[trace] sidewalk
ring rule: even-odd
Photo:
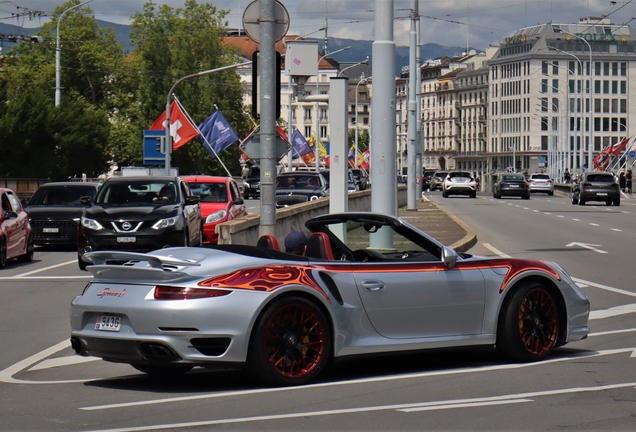
[[[398,216],[410,224],[423,231],[444,244],[449,246],[458,251],[466,251],[476,244],[477,239],[476,233],[468,226],[447,210],[429,201],[421,200],[417,200],[416,205],[416,210],[409,210],[405,207],[398,208]]]

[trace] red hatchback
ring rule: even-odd
[[[4,188],[0,188],[0,202],[1,206],[0,217],[0,269],[5,267],[7,260],[17,258],[21,261],[26,262],[32,261],[34,253],[33,234],[27,214],[23,208],[17,196],[12,190]]]
[[[204,235],[203,244],[217,244],[219,235],[215,233],[215,229],[218,224],[248,215],[237,183],[230,177],[195,175],[183,176],[193,195],[200,196],[200,204],[204,226],[203,231]]]

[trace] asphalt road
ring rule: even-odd
[[[449,209],[477,231],[479,242],[470,252],[485,255],[522,256],[558,261],[578,282],[590,297],[592,308],[591,337],[557,350],[551,360],[533,364],[514,364],[503,362],[492,349],[443,351],[347,360],[336,365],[317,383],[300,388],[263,388],[238,372],[193,371],[178,381],[157,381],[127,366],[74,356],[69,346],[68,306],[73,297],[80,293],[90,278],[77,268],[75,251],[37,250],[33,264],[10,263],[0,274],[0,331],[4,348],[0,351],[0,429],[4,431],[157,430],[187,431],[226,430],[633,430],[636,423],[636,288],[634,282],[634,259],[636,200],[617,207],[571,205],[565,197],[533,196],[530,201],[514,199],[495,200],[484,193],[474,200],[462,197],[443,199],[438,191],[429,198]]]

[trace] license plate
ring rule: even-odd
[[[136,241],[136,237],[117,237],[117,242],[120,243],[135,243]]]
[[[607,193],[603,192],[600,192],[596,194],[599,196],[607,196]]]
[[[57,233],[59,232],[59,228],[43,228],[43,233]]]
[[[518,188],[520,186],[518,185],[510,185],[510,187],[514,188]]]
[[[109,315],[104,316],[98,316],[95,325],[95,330],[119,332],[121,327],[121,317],[117,316]]]

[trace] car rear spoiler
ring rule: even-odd
[[[159,256],[142,253],[110,251],[88,252],[82,257],[85,261],[94,263],[86,268],[91,272],[95,278],[102,279],[124,279],[140,281],[142,280],[163,281],[172,281],[186,277],[191,277],[186,273],[179,271],[184,267],[189,267],[200,266],[200,263],[194,260],[184,259],[167,256]],[[132,266],[139,262],[148,262],[148,267]]]

